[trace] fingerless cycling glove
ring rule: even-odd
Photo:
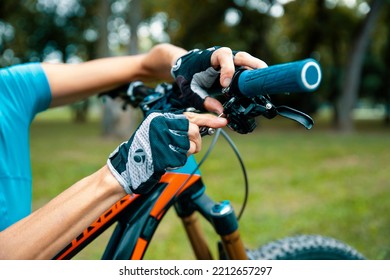
[[[211,87],[219,76],[220,72],[211,66],[211,57],[214,51],[220,47],[213,47],[205,50],[194,49],[177,60],[175,65],[171,68],[171,73],[179,87],[181,92],[179,98],[184,104],[182,105],[189,107],[194,107],[199,110],[204,110],[203,104],[205,99],[208,95],[207,91],[205,90]]]
[[[187,157],[187,153],[190,147],[188,135],[189,120],[182,114],[153,112],[143,121],[129,141],[123,143],[108,157],[107,164],[112,173],[128,194],[134,193],[141,194],[149,192],[152,187],[159,182],[162,175],[166,172],[167,168],[177,168],[182,166],[186,163]]]

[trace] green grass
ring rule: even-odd
[[[247,135],[229,134],[234,140],[245,162],[250,182],[250,194],[248,204],[240,223],[240,232],[248,248],[255,248],[269,241],[290,235],[317,233],[334,237],[352,245],[370,259],[390,259],[390,253],[390,202],[390,130],[383,128],[377,123],[361,123],[356,133],[349,135],[337,134],[319,123],[310,132],[291,123],[277,120],[264,122],[255,133]],[[122,140],[101,138],[99,123],[75,124],[59,119],[52,121],[39,119],[32,125],[31,138],[34,188],[34,208],[39,207],[61,191],[83,177],[93,172],[105,163],[107,156]],[[230,199],[238,212],[243,198],[243,180],[239,165],[233,153],[222,137],[202,168],[208,193],[216,200]],[[170,210],[157,232],[146,256],[147,259],[192,259],[193,257],[180,222]],[[105,245],[107,235],[78,257],[84,259],[100,258],[100,249]],[[214,251],[216,238],[209,227],[205,224],[205,230],[212,240],[211,245]],[[208,148],[211,138],[205,138],[204,148]]]

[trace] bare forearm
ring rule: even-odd
[[[44,206],[33,213],[29,216],[8,228],[0,233],[0,259],[50,259],[62,248],[93,222],[102,213],[118,200],[126,194],[105,165],[102,169],[78,182]]]
[[[50,85],[53,97],[52,106],[57,106],[67,104],[87,97],[91,95],[111,89],[130,81],[137,80],[149,81],[156,80],[171,80],[170,69],[178,57],[186,53],[186,50],[169,44],[160,44],[153,48],[148,53],[137,55],[106,58],[94,60],[78,64],[42,64]]]

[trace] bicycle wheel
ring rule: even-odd
[[[273,260],[362,260],[366,258],[363,255],[350,246],[338,240],[331,238],[318,235],[298,235],[271,242],[255,250],[248,251],[249,259],[262,260],[260,259]]]

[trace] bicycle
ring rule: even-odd
[[[127,195],[117,202],[68,245],[59,252],[53,259],[69,259],[73,257],[113,224],[117,223],[103,254],[101,259],[128,259],[135,260],[142,259],[160,222],[170,208],[174,207],[177,215],[182,221],[196,259],[214,259],[200,224],[199,214],[208,222],[220,237],[218,244],[218,259],[342,259],[357,260],[364,259],[363,255],[350,246],[336,239],[319,235],[302,235],[289,237],[266,244],[257,249],[251,250],[246,248],[239,232],[239,220],[243,213],[248,199],[248,181],[244,164],[233,142],[224,130],[204,127],[200,130],[202,135],[214,135],[213,140],[203,159],[198,164],[191,155],[185,166],[177,170],[167,172],[150,192],[144,195]],[[251,133],[256,127],[255,117],[261,116],[271,119],[278,115],[291,119],[310,129],[314,123],[311,117],[295,109],[285,106],[274,106],[269,95],[286,92],[311,92],[317,89],[321,80],[321,68],[315,60],[308,59],[299,61],[276,65],[263,69],[252,70],[238,69],[230,87],[217,92],[224,103],[224,113],[229,122],[228,127],[241,134]],[[245,178],[245,195],[243,205],[237,216],[229,200],[215,202],[207,194],[199,168],[206,159],[221,134],[226,139],[238,157]],[[124,108],[129,105],[140,108],[145,115],[152,110],[186,109],[180,100],[177,85],[163,83],[154,88],[147,87],[142,82],[134,82],[105,94],[114,98],[119,97],[124,101]]]

